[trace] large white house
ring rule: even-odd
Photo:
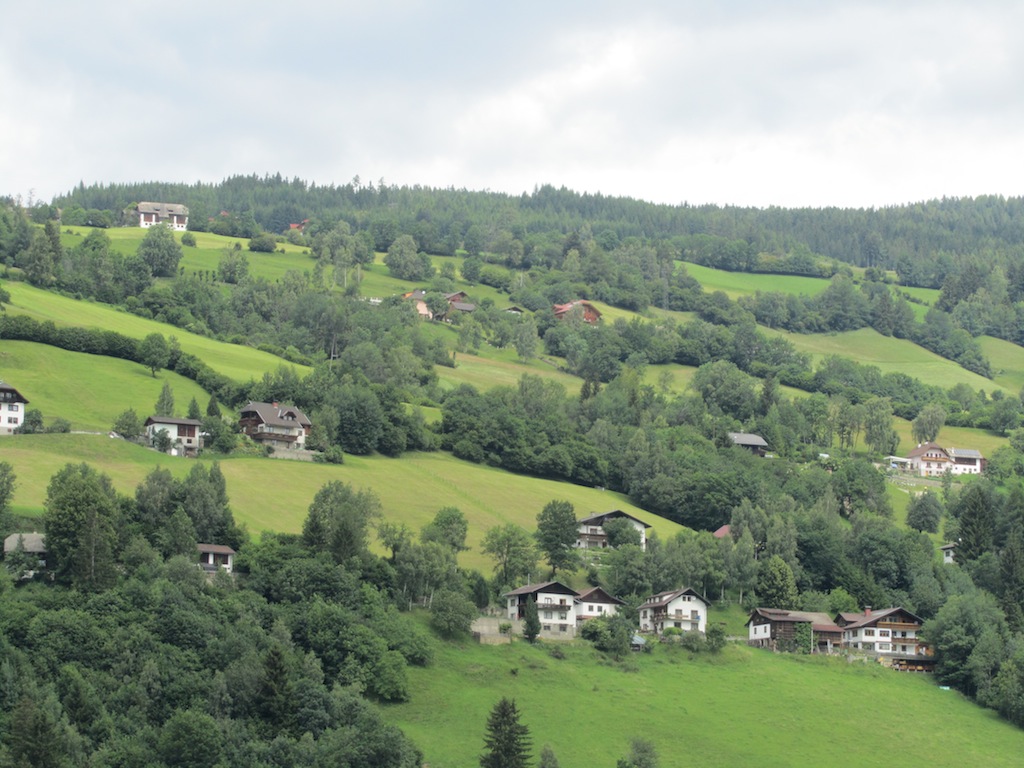
[[[650,597],[639,607],[640,631],[662,634],[669,628],[675,628],[686,632],[691,631],[706,632],[708,604],[701,595],[692,589],[686,587],[676,590],[663,592]]]
[[[640,545],[642,549],[646,550],[646,529],[652,526],[621,510],[614,510],[609,512],[593,514],[578,521],[578,535],[576,543],[576,548],[608,548],[608,536],[604,529],[604,524],[611,520],[623,519],[628,521],[639,533]]]
[[[20,394],[17,389],[0,381],[0,435],[11,435],[24,422],[25,408],[29,401]]]
[[[842,644],[845,649],[862,651],[881,656],[900,657],[928,657],[927,648],[919,638],[919,634],[923,621],[919,617],[900,607],[894,607],[882,610],[874,611],[869,607],[862,613],[839,613],[834,621],[842,628],[843,634]]]
[[[506,616],[517,623],[525,618],[526,604],[531,601],[536,601],[541,627],[541,637],[570,638],[575,636],[577,616],[576,611],[576,601],[578,596],[575,590],[557,581],[550,581],[521,587],[504,594],[507,601]]]
[[[917,446],[908,453],[908,469],[914,474],[924,477],[934,477],[941,476],[948,472],[953,475],[981,474],[985,466],[985,460],[982,454],[974,449],[953,448],[945,449],[935,443],[927,442]]]
[[[186,206],[179,204],[158,203],[150,202],[141,202],[133,209],[138,218],[139,227],[148,228],[158,224],[164,224],[176,231],[183,231],[187,230],[189,210]]]
[[[145,426],[145,433],[150,446],[155,446],[158,433],[165,432],[170,439],[172,449],[179,449],[183,454],[193,456],[203,447],[201,430],[202,424],[199,420],[184,418],[167,417],[154,415],[146,419]]]

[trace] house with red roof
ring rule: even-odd
[[[561,320],[573,316],[580,316],[584,322],[592,325],[598,323],[601,317],[601,312],[590,302],[586,300],[576,300],[563,304],[559,304],[553,305],[553,311],[556,319]]]

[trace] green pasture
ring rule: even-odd
[[[293,364],[275,356],[249,347],[221,342],[162,323],[137,316],[104,304],[73,299],[33,287],[24,283],[7,281],[4,285],[12,300],[5,310],[12,314],[27,315],[42,321],[50,320],[59,326],[74,326],[112,330],[133,338],[141,339],[153,332],[176,337],[183,351],[196,355],[218,372],[238,381],[261,378],[265,372],[273,372],[283,365],[292,366],[302,375],[309,371],[308,367]]]
[[[816,768],[838,761],[871,766],[889,765],[910,754],[929,766],[1018,766],[1024,747],[1024,733],[955,692],[940,690],[929,676],[893,672],[873,664],[849,663],[840,658],[793,656],[731,644],[718,656],[692,656],[677,647],[656,646],[651,654],[637,654],[618,664],[598,659],[586,643],[559,644],[566,658],[558,660],[547,653],[554,643],[483,646],[468,642],[442,645],[431,668],[409,668],[411,701],[381,708],[384,714],[419,745],[430,768],[464,768],[478,763],[489,710],[502,697],[514,698],[532,738],[534,760],[545,743],[552,746],[562,768],[610,766],[627,753],[632,738],[641,737],[654,743],[663,766],[760,766],[764,768]]]
[[[169,383],[174,393],[177,416],[185,416],[190,400],[194,397],[204,412],[210,396],[194,381],[168,371],[161,371],[155,378],[143,365],[118,359],[68,351],[37,343],[17,341],[2,341],[0,345],[0,378],[14,386],[30,401],[29,407],[41,410],[47,423],[58,417],[67,419],[75,430],[107,432],[119,414],[132,407],[143,421],[151,414],[165,381]]]
[[[480,553],[480,542],[487,529],[511,521],[533,531],[538,513],[551,499],[564,499],[573,503],[579,516],[620,508],[651,524],[661,538],[673,537],[681,526],[635,507],[621,494],[555,481],[511,474],[502,470],[461,461],[445,453],[409,453],[400,458],[345,456],[345,465],[326,465],[294,460],[255,458],[228,458],[221,461],[235,518],[256,535],[264,530],[299,532],[315,493],[328,481],[338,480],[374,490],[381,500],[385,519],[404,523],[417,532],[443,506],[457,506],[469,519],[468,551],[459,557],[462,565],[490,573],[492,562]],[[12,464],[19,480],[14,498],[15,512],[28,515],[41,514],[49,478],[68,462],[87,462],[110,475],[119,492],[130,493],[156,465],[166,466],[178,477],[186,475],[193,460],[171,457],[122,441],[94,435],[25,435],[1,439],[0,458]]]
[[[686,262],[685,267],[688,274],[699,282],[706,292],[722,291],[732,299],[745,295],[751,295],[758,291],[767,292],[778,292],[813,296],[825,290],[830,283],[829,279],[789,275],[731,272]]]
[[[978,340],[984,353],[990,362],[994,375],[994,381],[1000,386],[1013,393],[1019,393],[1024,387],[1024,348],[1008,341],[987,336],[981,336]]]
[[[869,327],[850,332],[831,334],[797,334],[761,327],[762,333],[783,335],[800,351],[810,354],[815,365],[825,356],[838,355],[849,358],[857,362],[878,367],[883,373],[898,372],[917,378],[925,383],[939,386],[945,389],[966,382],[973,390],[984,389],[989,392],[1000,387],[998,383],[966,370],[950,360],[941,357],[907,340],[884,336]]]
[[[946,425],[940,431],[935,442],[946,448],[952,447],[978,449],[984,456],[991,456],[998,448],[1008,444],[1008,439],[988,430],[950,426]],[[916,447],[917,443],[912,436],[911,421],[895,418],[892,425],[899,435],[900,441],[897,453],[905,456],[907,452]]]

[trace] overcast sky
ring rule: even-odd
[[[770,206],[881,206],[941,197],[1024,194],[1024,2],[707,2],[425,2],[376,0],[290,3],[176,0],[172,3],[50,2],[6,4],[0,37],[0,193],[47,200],[80,182],[216,181],[235,174],[278,173],[324,184],[366,180],[522,193],[542,184],[656,201]]]

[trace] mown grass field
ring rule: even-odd
[[[104,304],[73,299],[32,287],[24,283],[8,281],[3,285],[12,298],[6,309],[8,313],[26,315],[42,321],[49,320],[60,326],[74,326],[112,330],[133,338],[141,339],[153,332],[176,337],[183,351],[196,355],[218,372],[240,382],[261,378],[265,372],[273,372],[283,365],[294,367],[300,375],[305,375],[310,368],[291,363],[268,353],[249,347],[221,342],[162,323],[140,317]]]
[[[30,400],[29,407],[41,410],[48,424],[56,417],[66,418],[75,430],[107,432],[120,412],[133,408],[143,422],[151,413],[166,380],[174,393],[177,416],[185,416],[190,400],[194,397],[204,413],[210,395],[193,381],[170,371],[161,371],[155,378],[143,365],[118,359],[72,352],[41,344],[17,341],[3,341],[0,345],[0,379],[17,384],[17,388]]]
[[[636,654],[620,665],[599,661],[585,643],[564,647],[566,659],[551,658],[545,645],[480,646],[468,642],[444,644],[431,668],[410,668],[411,701],[381,710],[422,748],[430,768],[463,768],[478,764],[489,711],[502,696],[514,698],[533,740],[535,760],[544,744],[551,744],[562,768],[610,766],[628,753],[631,738],[642,737],[654,743],[663,766],[759,766],[763,768],[816,768],[838,762],[870,766],[892,765],[907,756],[929,766],[1018,766],[1024,749],[1024,733],[951,691],[940,690],[929,676],[896,673],[873,665],[849,664],[842,660],[774,654],[737,645],[729,646],[719,657],[693,657],[677,648],[656,647],[651,654]]]
[[[758,291],[769,292],[780,292],[813,296],[825,290],[829,284],[829,279],[790,275],[732,272],[712,268],[685,261],[684,265],[688,274],[699,282],[706,292],[722,291],[732,299],[745,295],[751,295]]]
[[[487,529],[510,521],[533,531],[537,515],[548,501],[558,498],[572,502],[579,516],[619,508],[649,523],[661,538],[674,536],[681,526],[635,507],[621,494],[554,481],[515,475],[505,471],[462,461],[442,453],[411,453],[399,459],[346,456],[345,465],[338,466],[259,458],[229,458],[221,461],[235,518],[255,534],[265,531],[299,532],[315,493],[328,481],[338,480],[374,490],[381,500],[385,519],[404,523],[417,532],[443,506],[456,506],[467,516],[470,526],[467,542],[471,549],[460,556],[460,564],[490,573],[491,561],[480,553],[480,540]],[[17,514],[41,515],[49,478],[68,462],[87,462],[109,475],[120,493],[130,493],[155,466],[167,466],[178,478],[186,475],[193,460],[177,459],[119,440],[93,435],[28,435],[5,438],[0,443],[0,459],[11,463],[19,479],[13,502]]]

